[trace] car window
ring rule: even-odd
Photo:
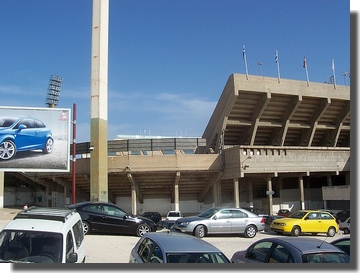
[[[162,251],[159,246],[156,245],[154,248],[152,253],[151,254],[149,261],[151,263],[161,263],[165,262],[163,260],[163,255]]]
[[[290,215],[289,218],[303,219],[302,218],[308,213],[306,212],[305,212],[300,211],[296,212]]]
[[[232,217],[235,218],[246,218],[247,216],[248,215],[243,212],[239,210],[233,210],[232,213]]]
[[[252,247],[246,255],[247,258],[253,260],[259,261],[261,262],[265,262],[266,260],[267,253],[268,253],[272,245],[272,243],[270,242],[259,242]]]
[[[81,220],[80,220],[73,226],[73,230],[76,243],[77,247],[80,247],[81,243],[82,244],[84,237],[83,225]]]
[[[320,219],[320,213],[312,212],[308,214],[306,218],[308,218],[310,220],[316,220]]]
[[[127,213],[116,207],[110,206],[108,206],[104,205],[103,207],[104,209],[104,213],[108,215],[111,215],[120,217],[124,217],[126,214]]]
[[[230,219],[232,215],[231,211],[229,210],[223,210],[219,212],[216,215],[217,219]]]
[[[348,255],[343,253],[315,253],[311,254],[307,254],[302,257],[304,263],[339,263],[350,262],[350,259]]]
[[[145,238],[141,243],[139,247],[138,253],[141,258],[144,261],[142,262],[147,262],[153,246],[153,241],[147,238]]]
[[[271,253],[269,260],[269,263],[294,263],[294,260],[289,250],[285,248],[285,247],[281,245],[277,245],[273,250]]]
[[[74,246],[73,239],[71,231],[70,230],[67,234],[66,239],[66,258],[68,259],[70,255],[70,254],[74,252]]]
[[[334,220],[334,218],[328,213],[321,213],[321,219],[324,220]]]

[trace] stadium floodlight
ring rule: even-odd
[[[57,76],[55,75],[51,75],[50,78],[46,100],[45,104],[50,108],[53,108],[58,105],[60,94],[62,82],[62,77]]]

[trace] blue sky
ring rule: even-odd
[[[345,85],[343,73],[350,71],[350,2],[338,0],[307,0],[301,1],[279,0],[274,1],[262,0],[257,1],[229,0],[184,0],[180,1],[158,0],[110,0],[109,27],[108,124],[108,139],[114,139],[118,135],[148,135],[182,137],[201,137],[229,76],[233,73],[246,73],[241,50],[245,44],[249,74],[260,75],[258,61],[262,62],[262,75],[277,78],[277,70],[274,53],[278,49],[281,78],[306,81],[306,74],[302,64],[306,54],[310,82],[323,82],[332,75],[331,60],[334,59],[337,85]],[[50,75],[60,75],[63,80],[58,108],[72,108],[74,102],[77,108],[77,142],[90,141],[90,81],[92,0],[0,0],[0,106],[44,107]],[[345,84],[349,85],[350,80],[347,76]]]

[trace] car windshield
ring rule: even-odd
[[[299,212],[296,212],[290,215],[288,218],[302,219],[307,213],[308,212],[297,211]]]
[[[215,208],[211,208],[197,215],[200,217],[205,218],[210,218],[220,210]]]
[[[17,119],[13,118],[0,118],[0,127],[8,127],[12,125]]]
[[[63,245],[62,235],[58,233],[47,232],[8,230],[3,230],[0,235],[0,261],[6,262],[39,263],[61,263],[62,244]]]
[[[324,253],[318,253],[306,254],[302,256],[302,259],[304,263],[348,263],[350,262],[350,258],[347,254],[343,253],[335,253],[328,252]]]
[[[228,259],[220,252],[218,253],[169,253],[166,255],[168,264],[169,263],[229,263]]]

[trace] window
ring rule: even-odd
[[[141,258],[144,261],[142,262],[147,262],[150,254],[151,252],[152,247],[154,243],[149,239],[144,239],[142,243],[140,244],[139,251],[138,253]]]
[[[249,259],[256,260],[260,262],[265,262],[266,260],[267,253],[268,253],[272,245],[272,243],[270,242],[261,242],[257,244],[247,253],[246,257]]]
[[[220,219],[230,219],[232,215],[231,211],[229,210],[223,210],[217,214],[217,218]]]
[[[149,261],[151,263],[163,263],[163,254],[159,246],[156,245],[152,253],[151,254]]]
[[[81,221],[80,220],[73,226],[74,238],[75,236],[76,246],[78,247],[82,244],[84,237],[83,225]]]
[[[277,245],[273,250],[270,257],[269,262],[270,263],[294,263],[294,260],[289,250],[284,247],[281,245]]]
[[[66,239],[66,259],[68,259],[70,255],[70,254],[74,252],[74,246],[73,239],[71,231],[70,230],[67,234]]]
[[[247,216],[244,212],[237,210],[233,210],[232,212],[233,218],[246,218]]]

